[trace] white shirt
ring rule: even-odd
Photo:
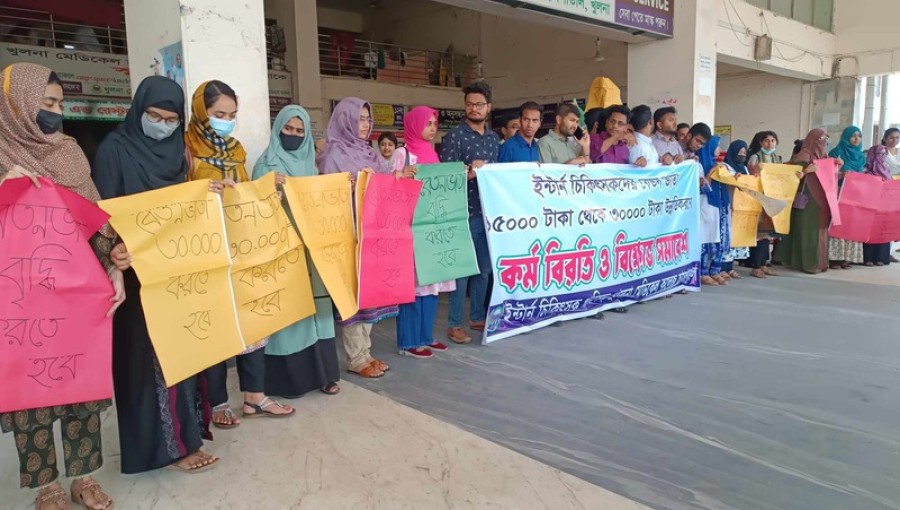
[[[638,132],[633,132],[637,143],[629,149],[629,163],[634,164],[639,158],[644,157],[647,163],[646,167],[655,167],[660,165],[660,157],[650,137]]]
[[[886,160],[887,166],[890,171],[892,175],[896,175],[900,174],[900,154],[895,156],[888,151],[888,154]]]

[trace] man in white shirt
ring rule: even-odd
[[[642,168],[658,166],[660,160],[659,155],[650,136],[653,131],[653,114],[648,105],[639,105],[632,110],[632,114],[630,122],[635,138],[635,144],[629,148],[629,163]]]

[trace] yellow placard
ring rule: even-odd
[[[254,344],[294,323],[315,313],[315,309],[304,247],[299,236],[288,219],[275,185],[275,173],[270,173],[258,180],[239,184],[232,188],[226,188],[223,194],[223,209],[230,254],[233,261],[232,278],[240,327],[246,344]]]
[[[717,166],[711,170],[709,177],[712,179],[727,185],[733,186],[740,189],[751,189],[748,181],[743,180],[748,176],[741,175],[741,181],[724,166]]]
[[[292,212],[310,256],[342,318],[350,318],[358,312],[357,299],[358,285],[356,263],[357,244],[354,229],[350,175],[346,173],[303,177],[288,177],[284,189]]]
[[[759,218],[763,207],[760,202],[751,192],[761,195],[758,191],[762,187],[757,176],[741,176],[742,184],[747,187],[748,193],[740,189],[735,190],[733,202],[731,245],[735,247],[752,247],[757,245],[757,235]]]
[[[772,217],[775,231],[780,234],[790,234],[791,207],[799,186],[800,179],[798,174],[802,171],[802,167],[798,165],[772,164],[763,163],[761,167],[761,182],[765,195],[780,200],[786,201],[787,205],[782,212]]]
[[[110,223],[122,238],[133,258],[132,264],[142,284],[140,295],[149,334],[167,385],[171,386],[243,351],[246,347],[239,328],[231,279],[231,263],[220,196],[209,192],[209,180],[202,180],[101,202],[99,206],[111,215]]]
[[[395,123],[394,106],[390,104],[371,103],[372,111],[372,115],[375,126],[386,127],[392,127]]]

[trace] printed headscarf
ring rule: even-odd
[[[199,85],[192,97],[191,110],[191,118],[186,131],[185,141],[193,159],[189,176],[189,180],[209,179],[220,180],[227,178],[240,182],[246,182],[248,178],[245,167],[247,156],[245,151],[240,142],[231,136],[221,137],[211,127],[204,97],[209,81]]]
[[[78,194],[91,202],[97,202],[100,197],[91,177],[90,164],[75,139],[60,132],[45,135],[39,128],[36,120],[52,70],[44,66],[28,63],[15,63],[2,70],[2,98],[0,102],[0,170],[7,171],[18,165]]]
[[[809,132],[803,142],[800,150],[796,155],[792,157],[792,162],[811,163],[816,160],[823,159],[828,157],[827,150],[827,141],[821,138],[827,135],[826,131],[820,128],[816,128]]]
[[[184,91],[177,82],[163,76],[151,76],[144,79],[138,87],[126,118],[101,144],[94,159],[92,170],[94,180],[103,198],[109,198],[158,189],[185,182],[187,169],[184,150]],[[155,140],[144,135],[142,120],[145,111],[152,106],[177,114],[182,121],[177,130],[165,140]]]
[[[861,144],[854,146],[850,143],[851,138],[857,133],[861,133],[861,130],[855,126],[849,126],[843,130],[839,143],[827,155],[833,158],[841,158],[844,162],[844,166],[840,169],[845,171],[862,172],[865,170],[866,162],[866,156],[861,148]]]
[[[884,180],[888,180],[892,179],[891,173],[887,163],[888,151],[885,145],[874,145],[868,152],[866,166],[866,173],[882,178]]]
[[[309,114],[305,109],[297,105],[288,105],[283,108],[276,117],[272,129],[269,146],[254,166],[253,173],[253,179],[257,179],[273,171],[278,171],[292,177],[316,175],[314,142],[311,132],[311,123]],[[286,124],[293,118],[299,118],[303,123],[306,132],[306,136],[299,148],[293,151],[287,151],[282,146],[280,135]]]
[[[408,112],[404,118],[404,134],[405,148],[417,158],[417,164],[433,164],[440,163],[439,158],[431,142],[426,140],[422,137],[422,133],[430,120],[437,119],[438,112],[430,107],[424,106],[417,106]]]
[[[318,166],[320,173],[325,174],[348,172],[355,176],[364,168],[371,168],[378,173],[384,173],[389,172],[388,164],[373,148],[368,140],[361,139],[358,135],[360,114],[363,107],[368,107],[371,113],[371,107],[368,102],[356,97],[349,97],[342,100],[335,106],[327,128],[327,140],[325,148],[321,156],[318,160]]]

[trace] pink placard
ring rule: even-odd
[[[413,217],[423,183],[412,179],[398,179],[392,176],[375,174],[370,176],[364,198],[360,237],[359,284],[359,305],[360,309],[408,303],[415,301],[415,271],[412,226]]]
[[[840,208],[838,204],[838,172],[835,159],[831,158],[816,160],[814,163],[817,169],[816,174],[824,190],[827,202],[831,212],[831,216],[832,220],[831,225],[838,226],[842,223],[841,219]]]
[[[882,182],[878,213],[875,217],[872,223],[868,242],[873,244],[886,243],[900,240],[900,181],[896,180],[890,180]]]
[[[89,238],[107,221],[107,215],[94,205],[77,195],[42,178],[42,188],[35,188],[29,179],[12,179],[0,186],[0,412],[28,409],[106,399],[112,396],[111,354],[112,320],[106,317],[113,291],[106,274],[88,243]]]

